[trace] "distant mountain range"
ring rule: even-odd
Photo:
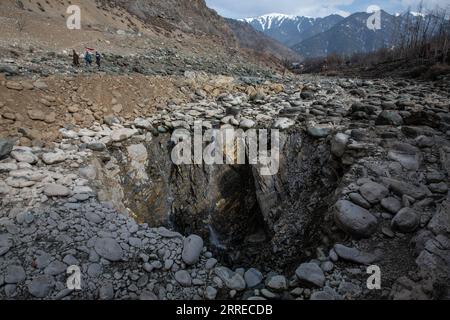
[[[241,19],[249,24],[255,29],[278,41],[291,48],[304,58],[321,57],[333,53],[350,55],[356,53],[363,53],[370,52],[385,47],[389,47],[393,45],[397,31],[408,15],[393,15],[381,10],[381,30],[372,30],[367,27],[367,21],[371,14],[359,12],[346,17],[335,14],[321,18],[315,18],[277,14],[271,14],[253,18]],[[409,18],[414,19],[422,15],[415,13],[410,13]]]

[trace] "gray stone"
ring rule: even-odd
[[[67,265],[66,265],[60,261],[56,260],[52,262],[44,269],[44,272],[46,275],[55,276],[60,274],[66,272],[67,268]]]
[[[113,131],[110,136],[112,141],[115,142],[120,142],[126,140],[130,138],[134,135],[138,133],[139,132],[135,129],[123,128],[122,129],[118,129]]]
[[[62,152],[57,152],[53,153],[46,153],[42,155],[42,160],[45,164],[50,165],[63,162],[67,159],[67,155]]]
[[[70,195],[71,193],[70,189],[62,185],[56,184],[49,184],[44,187],[44,194],[49,197],[66,197]]]
[[[416,230],[418,227],[420,223],[420,218],[419,216],[414,209],[410,208],[404,208],[398,212],[392,220],[392,224],[391,225],[394,230],[397,230],[403,233],[410,233]]]
[[[93,166],[85,166],[87,167],[80,168],[79,171],[80,175],[84,178],[89,180],[93,180],[96,179],[97,175],[97,171],[95,167]]]
[[[45,252],[41,252],[35,260],[36,266],[39,269],[43,269],[49,265],[52,260],[53,262],[53,257],[49,254]]]
[[[76,265],[80,264],[79,263],[78,259],[77,259],[72,255],[66,255],[63,260],[64,263],[69,266]]]
[[[95,263],[89,265],[88,270],[87,272],[90,277],[95,278],[99,277],[102,273],[103,268],[101,264]]]
[[[110,282],[106,282],[100,287],[99,292],[99,299],[102,300],[110,300],[114,299],[114,291],[113,284]]]
[[[221,279],[230,290],[243,291],[246,287],[246,283],[243,277],[238,273],[236,273],[225,267],[216,267],[214,271],[217,276]]]
[[[106,150],[106,146],[105,143],[101,142],[91,142],[87,144],[86,143],[86,148],[91,149],[89,150],[100,152]]]
[[[380,114],[376,120],[376,125],[388,125],[399,126],[403,124],[403,120],[401,116],[397,111],[391,110],[385,110],[380,113]]]
[[[30,164],[34,164],[38,162],[38,157],[32,153],[31,152],[19,149],[11,152],[10,155],[19,162],[29,163]]]
[[[139,298],[139,300],[146,301],[151,301],[158,300],[158,298],[153,292],[146,290],[144,290],[141,294]]]
[[[319,300],[326,301],[335,300],[335,297],[332,295],[324,291],[319,291],[315,292],[311,295],[310,300]]]
[[[444,194],[448,192],[448,187],[446,183],[442,182],[440,183],[433,183],[429,185],[429,188],[433,193],[437,193]]]
[[[407,195],[417,200],[420,200],[431,194],[430,190],[424,185],[420,185],[416,186],[412,184],[406,182],[393,179],[389,178],[383,178],[383,183],[389,187],[394,193],[400,196]]]
[[[191,235],[184,239],[183,245],[182,258],[184,262],[188,265],[192,265],[198,262],[201,253],[203,249],[203,242],[202,238],[196,235]]]
[[[37,298],[45,298],[47,297],[54,286],[54,278],[48,275],[44,275],[42,276],[38,276],[33,279],[29,284],[28,287],[29,293],[33,296]]]
[[[389,198],[384,198],[381,202],[381,207],[388,211],[389,213],[396,214],[402,207],[401,201],[393,197],[387,197]]]
[[[421,163],[422,157],[421,153],[419,149],[409,144],[405,143],[396,143],[388,153],[388,158],[395,161],[399,162],[405,169],[415,171],[419,169]]]
[[[244,274],[244,278],[248,288],[252,288],[257,286],[258,285],[262,282],[263,277],[262,273],[258,270],[254,268],[249,268]]]
[[[367,253],[361,251],[355,248],[351,248],[340,244],[337,244],[334,246],[334,250],[341,259],[352,262],[364,265],[368,265],[372,263],[377,260],[377,256]]]
[[[103,220],[104,219],[97,214],[93,212],[89,211],[85,213],[85,216],[87,220],[95,224],[98,224],[102,222]]]
[[[275,121],[274,126],[275,129],[286,130],[293,126],[295,123],[295,121],[291,119],[287,118],[280,118]]]
[[[95,251],[102,257],[110,261],[120,261],[123,257],[123,252],[122,248],[117,242],[117,241],[111,238],[99,238],[95,243],[94,248],[95,246]]]
[[[314,126],[309,126],[307,129],[308,134],[313,137],[318,138],[322,138],[326,137],[331,133],[331,129],[330,127]]]
[[[446,200],[439,206],[438,210],[433,216],[431,220],[428,225],[429,230],[430,230],[436,235],[446,235],[450,234],[450,200]]]
[[[350,200],[355,204],[366,209],[370,209],[372,205],[360,194],[355,192],[354,193],[350,193],[349,196]]]
[[[276,294],[264,288],[260,290],[261,293],[265,298],[270,299],[274,299],[278,296]]]
[[[255,122],[253,120],[242,118],[244,119],[241,119],[239,126],[243,129],[250,129],[254,127],[255,126]]]
[[[338,157],[342,157],[344,154],[349,140],[349,136],[345,134],[341,133],[337,133],[334,137],[331,143],[331,150],[332,154]]]
[[[335,208],[335,220],[337,224],[343,231],[347,232],[352,235],[359,237],[369,237],[376,231],[377,225],[377,220],[370,212],[363,208],[356,205],[349,201],[345,200],[341,200],[336,203]]]
[[[176,281],[181,285],[185,287],[190,287],[192,284],[192,280],[190,274],[185,270],[180,270],[176,272],[174,276]]]
[[[415,140],[417,146],[421,148],[428,148],[433,146],[434,144],[434,140],[431,138],[426,136],[420,135],[422,136],[418,136]]]
[[[326,261],[322,263],[321,264],[320,266],[322,270],[326,273],[332,271],[334,267],[334,264],[330,261]]]
[[[214,287],[208,286],[205,291],[205,298],[208,300],[212,300],[216,299],[217,294],[217,290]]]
[[[3,139],[0,138],[0,160],[1,160],[9,156],[13,149],[14,145],[14,144],[11,140]]]
[[[26,279],[26,275],[25,271],[23,267],[18,265],[9,265],[6,269],[5,277],[4,281],[8,284],[16,284],[21,282],[25,280]]]
[[[267,279],[266,284],[268,287],[274,290],[278,291],[282,290],[286,290],[288,288],[287,281],[285,277],[281,275],[276,275]]]
[[[317,264],[313,263],[303,263],[296,269],[295,273],[298,279],[301,281],[314,285],[318,287],[323,287],[325,283],[325,276],[322,270]]]
[[[210,270],[214,268],[218,261],[214,258],[211,258],[207,260],[205,264],[205,268],[206,270]]]
[[[380,184],[373,182],[369,182],[367,183],[366,183],[361,187],[359,191],[361,194],[369,203],[374,204],[378,203],[380,201],[384,198],[389,194],[389,190],[384,186]]]

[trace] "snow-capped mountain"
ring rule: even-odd
[[[361,53],[370,52],[385,47],[392,47],[399,29],[406,21],[413,22],[425,18],[424,14],[413,12],[392,15],[384,11],[381,11],[381,29],[377,30],[372,30],[367,27],[367,21],[372,14],[361,12],[354,13],[344,18],[343,16],[335,14],[321,18],[315,18],[277,14],[269,14],[254,18],[243,19],[255,29],[280,42],[293,49],[303,57],[320,57],[333,53],[350,55],[354,53]]]
[[[404,25],[408,23],[412,26],[415,26],[417,21],[427,16],[413,12],[409,12],[398,15],[392,15],[382,10],[381,13],[381,28],[376,30],[369,29],[367,26],[367,21],[372,14],[361,12],[355,13],[344,19],[328,30],[305,40],[292,47],[296,52],[305,57],[314,57],[325,56],[332,53],[336,53],[340,55],[351,55],[355,53],[366,53],[375,51],[382,48],[387,48],[395,46],[396,42],[399,38],[399,32],[404,29]]]
[[[318,34],[328,30],[343,19],[345,19],[341,16],[336,14],[321,18],[314,18],[301,16],[297,16],[274,13],[253,18],[241,19],[248,23],[257,30],[263,32],[267,35],[290,47]]]
[[[312,57],[325,56],[332,53],[343,54],[349,55],[360,52],[371,52],[383,47],[388,47],[392,46],[394,39],[395,19],[400,19],[383,11],[381,13],[381,29],[377,30],[372,30],[367,27],[367,21],[371,14],[365,13],[356,13],[341,21],[330,29],[313,37],[307,39],[293,46],[294,50],[300,53],[305,57]]]

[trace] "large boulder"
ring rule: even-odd
[[[111,238],[99,238],[95,243],[94,247],[97,254],[106,259],[110,261],[120,261],[123,257],[123,252],[122,248],[118,243],[117,241]]]
[[[198,262],[201,253],[203,248],[203,242],[202,238],[196,235],[191,235],[186,238],[185,238],[183,246],[182,257],[183,261],[188,265],[192,265]]]
[[[414,209],[410,208],[403,208],[398,212],[392,220],[392,228],[399,231],[403,233],[410,233],[415,231],[418,227],[420,223],[420,219],[419,216]]]
[[[366,238],[371,236],[376,230],[378,222],[377,220],[369,211],[346,200],[341,200],[336,203],[335,208],[335,220],[338,226],[344,231],[354,236]]]
[[[54,286],[55,284],[53,277],[48,275],[42,275],[35,277],[28,285],[28,289],[30,294],[35,297],[38,298],[43,298],[47,297]]]
[[[389,190],[384,186],[380,184],[373,182],[368,182],[363,185],[359,190],[361,194],[369,203],[374,204],[379,202],[383,199],[389,194]]]
[[[314,285],[318,287],[323,287],[325,283],[325,276],[322,270],[317,264],[313,263],[303,263],[296,269],[295,273],[298,279],[301,281]]]

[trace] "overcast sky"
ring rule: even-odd
[[[215,10],[223,16],[233,18],[242,18],[259,16],[264,14],[273,13],[279,13],[293,15],[301,15],[315,17],[320,17],[335,13],[339,13],[343,15],[360,11],[366,11],[370,5],[377,5],[382,9],[391,13],[402,12],[406,10],[410,7],[413,12],[417,7],[421,0],[206,0],[207,5]],[[433,9],[438,4],[441,6],[450,6],[450,0],[424,0],[424,5]]]

